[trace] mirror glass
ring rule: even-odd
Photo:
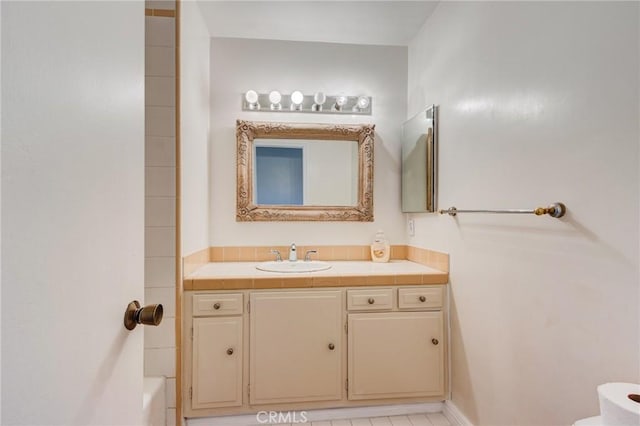
[[[339,141],[304,139],[273,139],[255,138],[254,143],[254,204],[259,205],[294,205],[317,206],[357,206],[358,167],[358,141]]]
[[[237,159],[237,204],[236,221],[373,221],[373,169],[374,125],[368,124],[355,125],[257,122],[238,120],[236,124]]]
[[[402,151],[402,212],[436,212],[437,168],[437,108],[434,104],[424,110],[403,124]]]

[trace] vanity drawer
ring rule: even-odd
[[[228,294],[198,294],[193,296],[193,316],[210,316],[233,315],[238,315],[243,313],[243,293],[230,293]]]
[[[401,309],[429,309],[442,307],[443,303],[443,287],[431,287],[423,288],[402,288],[398,289],[398,307]]]
[[[356,311],[365,310],[369,311],[374,310],[391,310],[393,305],[393,290],[390,288],[383,288],[381,289],[353,290],[347,290],[347,309],[351,311]]]

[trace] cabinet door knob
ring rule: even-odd
[[[369,298],[368,300],[368,304],[373,304],[375,303],[375,299],[373,298]]]
[[[431,341],[433,345],[438,345],[439,343],[438,339],[434,338],[433,337]]]
[[[419,300],[420,302],[424,302],[426,301],[426,297],[424,296],[419,296]]]
[[[232,355],[234,352],[233,348],[228,348],[226,352],[228,355]]]
[[[330,350],[334,350],[335,349],[335,345],[332,343],[331,342],[328,346],[328,347]]]
[[[213,306],[213,307],[215,310],[219,310],[221,306],[221,304],[219,303],[215,303]]]

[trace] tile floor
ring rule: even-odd
[[[441,413],[429,413],[425,414],[420,414],[396,416],[368,418],[360,418],[326,421],[315,421],[306,424],[313,426],[453,426],[451,422]],[[296,426],[284,424],[279,426]]]

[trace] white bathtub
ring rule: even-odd
[[[166,410],[165,383],[166,379],[163,377],[144,377],[143,394],[143,426],[166,426]]]

